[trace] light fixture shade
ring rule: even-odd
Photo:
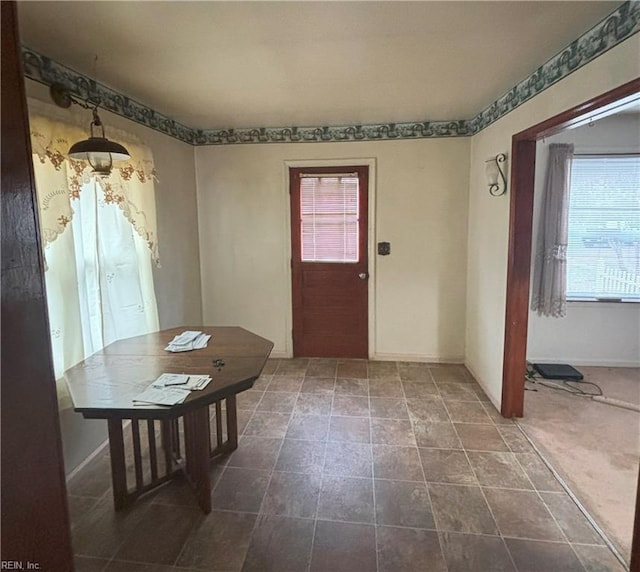
[[[96,137],[92,136],[87,139],[77,142],[70,147],[68,154],[70,158],[80,160],[86,160],[92,166],[94,173],[104,176],[110,175],[113,161],[124,160],[131,158],[126,148],[118,143],[109,140],[104,137]]]
[[[86,160],[97,159],[101,156],[110,155],[112,160],[116,161],[129,159],[130,155],[126,148],[120,144],[102,137],[89,137],[88,139],[77,142],[70,147],[68,155],[73,159]]]

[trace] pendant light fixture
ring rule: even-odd
[[[70,158],[78,160],[86,160],[92,167],[93,173],[101,177],[109,176],[114,161],[130,159],[130,154],[124,146],[105,137],[104,126],[98,114],[98,104],[91,105],[72,96],[62,84],[53,84],[50,88],[50,94],[56,105],[68,109],[72,103],[92,111],[92,120],[90,126],[90,138],[74,143],[70,148],[68,154]]]

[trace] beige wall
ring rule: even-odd
[[[499,199],[488,195],[483,161],[499,152],[510,152],[512,135],[591,98],[638,77],[640,73],[640,35],[635,35],[518,108],[472,138],[470,166],[467,293],[466,364],[497,406],[501,401],[503,347],[509,212],[509,193]]]
[[[289,193],[286,184],[287,162],[330,160],[358,164],[363,159],[375,161],[375,196],[370,209],[370,275],[370,319],[371,323],[370,354],[380,359],[389,358],[462,361],[464,357],[466,240],[469,138],[407,141],[246,145],[196,148],[196,157],[204,323],[242,325],[274,341],[274,355],[291,355],[291,337]],[[392,255],[380,257],[375,254],[376,241],[390,241]]]
[[[152,150],[159,181],[155,185],[159,248],[161,268],[154,268],[154,285],[157,299],[160,327],[166,328],[182,324],[198,325],[202,320],[197,209],[195,179],[194,147],[106,111],[100,111],[101,118],[107,126],[117,128],[134,135]],[[79,414],[74,412],[66,388],[59,387],[60,416],[66,472],[70,472],[107,439],[105,421],[85,420]],[[48,88],[30,80],[26,80],[27,96],[49,103]],[[90,113],[75,106],[67,112],[86,117],[88,127],[90,119]]]

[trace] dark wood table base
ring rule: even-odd
[[[182,473],[193,490],[199,505],[206,515],[211,511],[211,486],[209,472],[210,460],[235,450],[238,443],[236,396],[232,395],[209,405],[188,411],[184,415],[173,418],[153,419],[131,418],[131,439],[123,433],[123,423],[128,417],[109,417],[108,425],[114,504],[116,511],[128,506],[142,495],[161,486]],[[133,462],[133,476],[128,470],[131,466],[131,455]],[[133,480],[134,488],[129,487],[129,480]],[[146,444],[141,436],[146,432]]]

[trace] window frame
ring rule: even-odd
[[[575,307],[580,305],[591,306],[594,304],[636,304],[640,303],[640,298],[608,297],[601,297],[571,296],[567,295],[566,302]],[[640,163],[640,152],[617,153],[613,152],[604,152],[602,153],[575,153],[573,158],[594,158],[592,159],[603,158],[636,157]],[[571,207],[569,203],[569,214]],[[567,257],[567,266],[568,264],[568,255]],[[567,221],[567,229],[569,223]]]

